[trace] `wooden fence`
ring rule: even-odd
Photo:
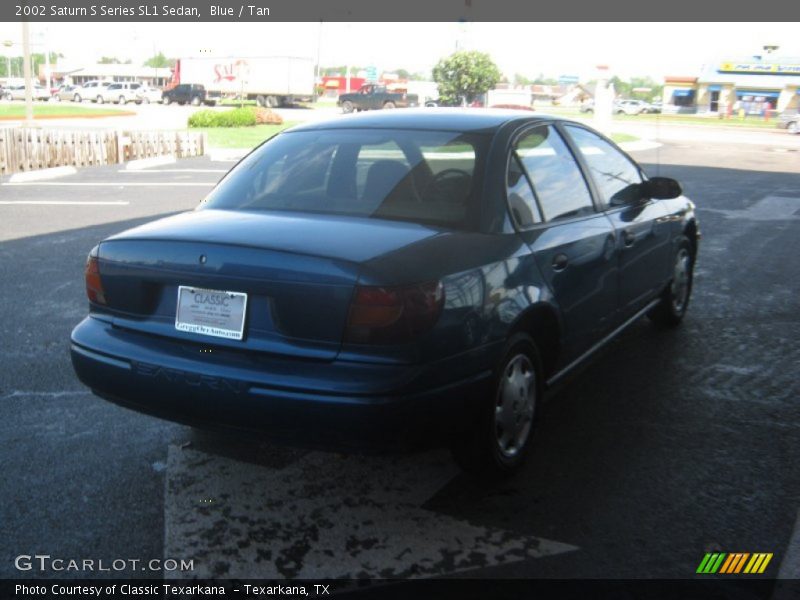
[[[63,166],[74,166],[78,167],[119,163],[131,160],[173,154],[179,157],[200,156],[205,153],[205,140],[202,133],[181,131],[132,131],[45,129],[21,128],[0,128],[0,175],[45,168]]]

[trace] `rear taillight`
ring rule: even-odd
[[[93,303],[106,304],[105,292],[104,292],[100,275],[98,263],[98,249],[96,246],[90,253],[87,259],[85,270],[85,275],[86,291],[88,299]]]
[[[435,325],[444,304],[444,289],[440,281],[421,284],[397,287],[357,286],[351,302],[345,338],[346,342],[362,344],[394,344],[407,342],[430,329]]]

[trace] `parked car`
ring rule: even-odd
[[[76,85],[69,85],[65,84],[58,87],[52,97],[56,101],[69,101],[73,100],[76,92],[80,87]]]
[[[626,99],[621,100],[614,101],[613,109],[614,113],[619,114],[636,115],[649,112],[650,108],[649,103],[640,100]]]
[[[594,100],[590,99],[585,101],[580,104],[579,111],[582,113],[594,113]]]
[[[113,102],[123,105],[129,102],[133,102],[137,101],[137,94],[141,84],[137,82],[114,82],[104,88],[98,90],[95,100],[99,105],[105,102]]]
[[[25,100],[25,85],[13,85],[4,89],[4,96],[6,100]],[[33,100],[48,100],[51,98],[48,90],[42,86],[35,84],[32,87],[32,96]]]
[[[179,84],[173,88],[162,93],[162,102],[166,105],[173,103],[182,104],[190,104],[194,106],[198,106],[202,104],[212,105],[217,104],[215,100],[209,98],[203,85],[199,84]]]
[[[77,86],[77,89],[73,90],[74,94],[72,100],[75,102],[81,102],[85,99],[88,99],[94,102],[104,89],[109,86],[112,82],[106,81],[92,80]]]
[[[650,103],[650,107],[648,111],[646,112],[651,113],[661,113],[663,108],[663,104],[662,100],[657,100]]]
[[[248,429],[315,446],[448,444],[462,467],[498,475],[516,470],[530,445],[545,390],[645,314],[662,327],[679,325],[688,309],[699,236],[695,208],[674,179],[647,176],[640,166],[609,139],[580,123],[518,111],[439,109],[417,111],[383,111],[295,127],[268,140],[232,169],[194,211],[164,218],[105,239],[90,251],[84,272],[90,312],[71,334],[71,359],[79,379],[100,397],[142,412],[196,425]]]
[[[147,104],[154,103],[158,103],[162,101],[162,92],[160,89],[142,85],[137,91],[136,96],[137,102]]]
[[[796,111],[791,112],[783,112],[777,122],[777,126],[780,128],[787,129],[790,134],[800,134],[800,114]]]

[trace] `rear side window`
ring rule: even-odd
[[[515,148],[515,154],[528,176],[546,221],[568,218],[593,213],[594,209],[591,196],[585,180],[573,156],[558,132],[551,126],[540,126],[526,132],[518,141]]]
[[[248,157],[211,193],[204,203],[205,207],[218,209],[285,211],[347,215],[414,222],[458,229],[472,228],[477,214],[484,159],[489,138],[486,134],[416,130],[335,130],[303,131],[281,134]]]
[[[588,167],[592,178],[599,191],[603,201],[611,206],[624,204],[637,200],[641,197],[641,189],[642,177],[639,169],[631,160],[615,147],[594,133],[581,127],[571,126],[566,126],[567,131],[578,147]]]

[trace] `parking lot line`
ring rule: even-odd
[[[128,170],[122,169],[118,170],[119,173],[132,174],[147,174],[170,173],[227,173],[230,169],[212,169],[190,168],[174,168],[170,169],[162,169],[140,170]]]
[[[0,201],[0,205],[129,205],[129,201],[67,201],[23,200],[18,201]]]
[[[7,187],[36,186],[47,186],[54,187],[58,186],[65,187],[211,187],[215,186],[217,182],[22,182],[18,183],[10,182],[0,184]]]

